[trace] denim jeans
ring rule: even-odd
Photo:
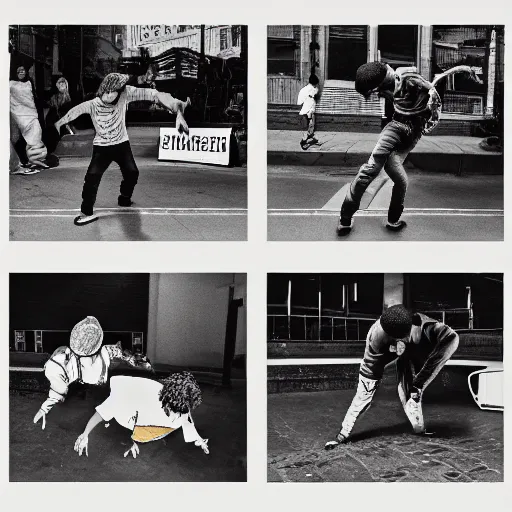
[[[403,211],[408,182],[407,176],[403,164],[410,151],[414,148],[421,137],[421,128],[394,120],[385,126],[367,163],[361,166],[357,175],[350,185],[341,209],[340,216],[344,223],[349,224],[352,217],[359,208],[362,197],[368,186],[379,174],[383,168],[393,182],[392,195],[388,212],[388,222],[397,223]]]

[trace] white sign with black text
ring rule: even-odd
[[[158,160],[182,161],[198,163],[206,163],[229,166],[231,128],[190,128],[188,136],[180,133],[174,128],[160,128],[160,134],[159,153]]]

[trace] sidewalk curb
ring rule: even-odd
[[[503,154],[453,154],[429,152],[416,152],[412,151],[405,163],[413,166],[417,169],[426,172],[436,172],[458,174],[473,174],[500,175],[504,173]],[[337,151],[290,151],[268,150],[267,155],[267,165],[282,166],[335,166],[343,168],[359,167],[368,161],[369,152],[353,152],[349,150],[345,152]]]

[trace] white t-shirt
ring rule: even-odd
[[[299,115],[307,115],[311,114],[315,112],[316,104],[315,96],[318,94],[318,88],[313,86],[312,84],[308,84],[299,91],[297,103],[298,105],[302,105]]]
[[[202,441],[189,414],[178,414],[172,413],[169,417],[162,408],[159,398],[159,393],[163,386],[159,382],[144,378],[124,376],[111,377],[110,384],[111,389],[110,396],[95,409],[106,422],[114,418],[120,425],[132,431],[135,426],[144,426],[167,427],[174,429],[182,427],[184,436],[185,442]]]

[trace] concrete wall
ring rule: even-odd
[[[178,366],[189,366],[222,368],[223,362],[226,326],[230,285],[235,285],[235,299],[245,294],[245,275],[223,274],[152,274],[150,278],[148,333],[148,355],[154,363]],[[246,344],[244,312],[239,312],[239,317],[243,317],[238,326],[237,355],[245,351]]]

